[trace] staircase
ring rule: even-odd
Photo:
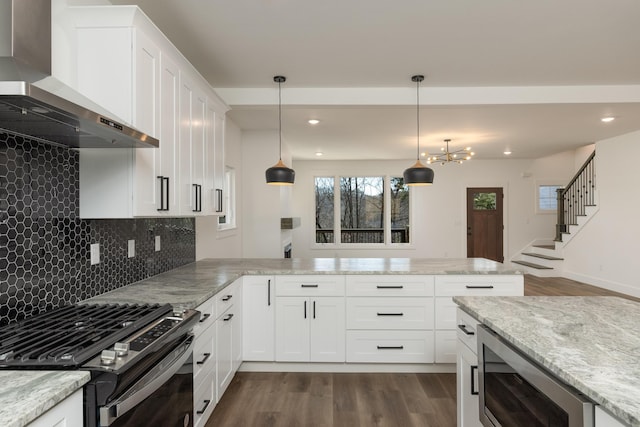
[[[516,264],[527,273],[541,277],[555,277],[562,276],[563,264],[564,259],[562,255],[563,249],[579,232],[598,211],[598,207],[596,203],[595,178],[595,150],[574,177],[564,189],[558,189],[558,214],[556,228],[556,235],[554,240],[537,240],[528,245],[521,253],[512,259],[511,263]]]

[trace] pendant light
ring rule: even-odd
[[[405,170],[403,174],[404,184],[410,186],[421,186],[430,185],[433,183],[434,175],[434,171],[430,168],[424,165],[420,160],[420,141],[419,143],[420,135],[420,114],[419,91],[420,82],[424,80],[424,75],[415,75],[410,79],[416,83],[417,91],[417,161],[413,166]]]
[[[282,160],[282,116],[281,112],[282,108],[281,97],[281,84],[286,81],[286,77],[282,76],[274,76],[274,82],[278,83],[279,105],[278,103],[279,123],[279,161],[273,166],[267,169],[265,174],[267,184],[274,185],[293,185],[295,178],[295,171],[284,164]]]

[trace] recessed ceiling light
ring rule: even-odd
[[[605,117],[601,118],[601,121],[606,123],[611,122],[615,120],[615,117],[611,116],[607,116],[609,117]]]
[[[504,151],[504,155],[510,155],[513,153],[510,151]]]
[[[314,125],[318,124],[320,121],[317,119],[309,119],[308,122],[309,124]]]
[[[318,158],[319,157],[323,156],[323,152],[317,151],[319,152],[315,152],[315,154]]]

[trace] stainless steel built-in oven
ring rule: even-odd
[[[531,360],[485,325],[478,327],[478,355],[480,420],[485,427],[575,427],[594,426],[594,404],[572,387],[562,383],[551,374]]]

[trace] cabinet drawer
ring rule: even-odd
[[[197,389],[199,385],[203,382],[205,378],[211,374],[215,374],[216,365],[215,344],[215,327],[213,326],[204,331],[197,337],[194,349],[193,356],[194,389]]]
[[[445,275],[441,276],[437,276],[435,280],[435,296],[477,296],[491,295],[510,296],[519,296],[523,295],[524,289],[523,275],[450,275],[452,276]]]
[[[407,298],[397,297],[387,298],[367,297],[347,298],[347,329],[415,329],[433,329],[433,298]]]
[[[290,276],[278,276],[275,278],[276,284],[276,296],[344,296],[345,290],[345,280],[344,276],[338,275],[294,275]]]
[[[433,341],[434,337],[432,331],[347,331],[347,362],[374,363],[433,363]]]
[[[193,327],[193,332],[196,339],[201,333],[214,324],[216,317],[216,311],[215,296],[203,303],[195,309],[201,313],[199,322]]]
[[[455,330],[457,325],[456,320],[456,315],[457,305],[451,297],[437,297],[435,300],[435,329],[444,330]]]
[[[435,331],[435,363],[456,363],[457,351],[456,352],[457,334],[455,330],[447,330],[443,331]]]
[[[234,304],[234,302],[240,303],[240,301],[235,301],[239,298],[238,291],[238,286],[239,282],[234,282],[234,283],[221,290],[218,294],[215,295],[216,317],[220,316]]]
[[[388,276],[374,275],[358,275],[352,276],[350,275],[346,277],[346,292],[347,296],[378,296],[382,297],[395,296],[433,296],[434,282],[434,276],[404,275],[392,275]]]
[[[471,316],[459,308],[457,310],[457,338],[463,343],[475,354],[477,354],[477,329],[479,322]]]
[[[193,397],[194,401],[193,417],[194,421],[194,427],[203,427],[213,411],[216,405],[215,390],[214,386],[215,380],[215,373],[214,373],[205,379],[199,387],[195,389]]]

